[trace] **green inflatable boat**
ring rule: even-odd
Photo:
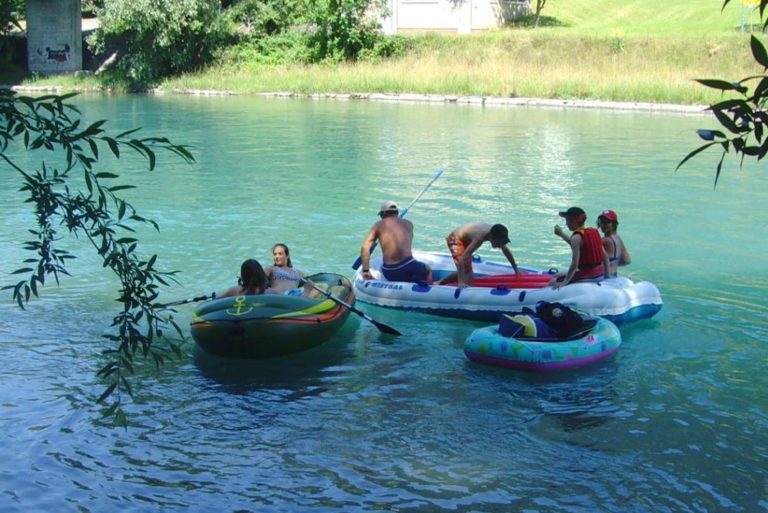
[[[292,354],[320,345],[336,333],[348,318],[350,311],[341,301],[353,307],[355,299],[352,283],[344,276],[332,273],[321,273],[307,277],[317,288],[339,300],[335,300],[316,291],[318,297],[311,297],[271,294],[230,297],[212,300],[202,304],[192,313],[191,336],[202,350],[215,355],[237,358],[264,358]]]

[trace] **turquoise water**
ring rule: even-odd
[[[763,168],[727,166],[716,191],[713,187],[715,155],[699,158],[675,174],[674,165],[697,143],[693,129],[714,126],[709,117],[648,113],[213,97],[80,96],[77,100],[89,122],[107,117],[114,132],[139,126],[149,135],[165,135],[192,146],[198,163],[189,165],[164,155],[157,170],[148,173],[135,158],[104,164],[140,187],[130,195],[140,212],[159,221],[161,232],[142,231],[142,253],[160,255],[159,265],[181,271],[179,284],[162,293],[169,302],[233,286],[242,259],[252,256],[268,262],[272,243],[288,243],[296,266],[310,272],[328,271],[348,274],[381,201],[391,198],[406,206],[441,167],[446,172],[407,214],[415,224],[417,249],[442,251],[446,233],[470,219],[508,224],[512,249],[521,266],[565,268],[569,249],[551,233],[559,210],[578,204],[594,218],[605,207],[619,212],[620,232],[634,257],[628,275],[657,284],[666,304],[654,319],[622,326],[623,346],[610,362],[557,376],[538,376],[479,366],[463,357],[463,341],[478,324],[358,305],[370,315],[405,334],[392,339],[354,315],[337,337],[316,349],[288,358],[250,362],[226,361],[199,353],[190,342],[186,356],[159,371],[141,370],[136,402],[126,402],[131,424],[127,431],[104,426],[92,401],[103,391],[95,376],[105,344],[101,338],[116,312],[116,283],[81,241],[62,241],[80,255],[59,287],[49,287],[23,312],[7,297],[0,305],[0,346],[4,368],[0,376],[1,511],[246,511],[673,512],[768,511],[768,412],[765,365],[768,340],[768,271],[764,228],[768,223],[768,176]],[[22,209],[14,175],[6,167],[0,194],[0,274],[7,285],[26,256],[20,246],[32,217]],[[486,246],[482,257],[504,258]],[[194,307],[178,309],[185,321]]]

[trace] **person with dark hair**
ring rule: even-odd
[[[501,224],[490,224],[479,222],[470,222],[452,231],[446,238],[446,242],[456,267],[457,271],[440,280],[439,284],[445,284],[457,279],[459,287],[471,286],[474,279],[474,273],[472,265],[472,255],[484,242],[489,241],[493,248],[499,248],[512,266],[517,276],[521,274],[513,255],[507,245],[510,241],[507,227]]]
[[[381,269],[382,274],[386,280],[418,283],[424,281],[432,284],[432,272],[430,266],[414,259],[412,253],[412,243],[414,235],[413,224],[409,221],[399,216],[399,209],[396,203],[392,201],[385,201],[381,206],[378,214],[381,219],[372,225],[362,244],[360,254],[363,278],[367,280],[373,278],[370,269],[370,254],[372,249],[377,242],[381,247],[383,258],[383,263]]]
[[[609,257],[610,271],[611,278],[618,276],[618,267],[631,264],[631,257],[622,239],[617,233],[618,223],[617,214],[612,210],[605,210],[598,216],[597,225],[603,233],[602,244]]]
[[[240,275],[238,279],[238,285],[216,295],[217,298],[247,295],[257,295],[264,294],[267,288],[267,278],[263,268],[257,260],[253,259],[248,259],[243,262],[241,266]]]
[[[572,282],[581,281],[593,281],[602,278],[610,278],[609,258],[603,246],[600,234],[595,228],[585,228],[584,226],[587,216],[583,209],[576,207],[572,207],[565,211],[559,212],[559,216],[565,218],[567,226],[572,232],[569,237],[559,225],[555,225],[554,233],[570,245],[572,253],[571,263],[568,270],[565,274],[559,273],[550,281],[550,285],[556,289],[560,288]]]
[[[272,247],[273,265],[267,267],[265,270],[269,286],[269,293],[281,294],[286,293],[297,295],[301,295],[301,282],[305,274],[297,269],[293,268],[288,246],[283,243],[277,243]]]

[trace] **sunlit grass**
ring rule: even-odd
[[[220,66],[167,81],[161,87],[165,89],[224,89],[244,93],[284,91],[296,93],[349,92],[356,93],[379,92],[513,97],[534,97],[701,104],[719,100],[720,94],[694,83],[693,78],[726,77],[736,79],[761,72],[752,63],[747,39],[738,35],[729,35],[718,38],[605,38],[555,35],[550,32],[526,31],[506,31],[500,34],[419,39],[417,51],[405,57],[380,63],[360,63],[335,66],[316,65],[304,66],[252,67],[247,65],[236,67]]]

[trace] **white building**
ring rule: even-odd
[[[383,31],[388,34],[423,32],[433,32],[449,34],[466,34],[478,31],[485,31],[503,26],[507,22],[530,14],[530,0],[387,0],[389,15],[381,19]]]

